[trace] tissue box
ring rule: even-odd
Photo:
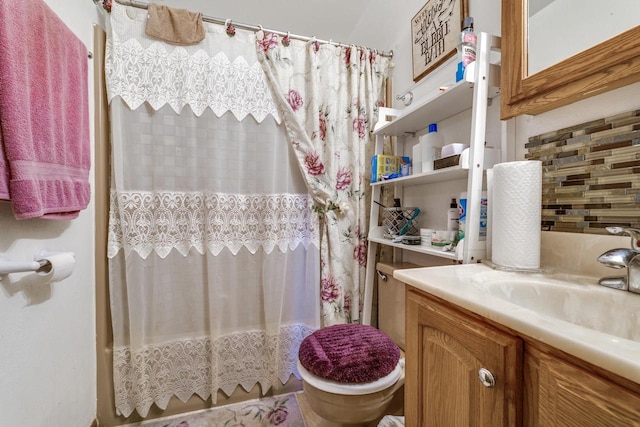
[[[444,158],[456,155],[462,154],[462,153],[465,149],[469,148],[469,144],[456,143],[452,143],[446,145],[442,147],[441,153],[441,157]]]
[[[400,174],[401,170],[401,165],[411,163],[408,157],[395,156],[391,155],[382,155],[378,154],[373,156],[371,162],[371,182],[375,182],[380,181],[383,175],[396,174]]]
[[[454,166],[456,166],[459,164],[459,160],[461,156],[462,155],[458,154],[456,155],[450,156],[435,160],[434,163],[434,170],[437,170]]]

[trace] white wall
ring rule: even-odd
[[[30,286],[26,275],[14,274],[0,282],[0,424],[8,426],[41,427],[88,427],[95,417],[96,397],[94,281],[94,210],[93,203],[74,221],[15,220],[8,203],[0,201],[0,251],[15,260],[30,261],[35,251],[43,247],[53,250],[74,251],[77,259],[76,269],[68,279],[51,285]],[[97,19],[94,4],[88,0],[47,0],[49,5],[88,47],[92,50],[92,22]],[[91,115],[93,119],[93,90],[91,62],[88,58],[90,82],[89,88]]]

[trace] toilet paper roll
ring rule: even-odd
[[[508,268],[519,269],[538,269],[540,265],[541,217],[541,197],[542,167],[540,161],[518,161],[496,164],[493,169],[492,191],[494,202],[491,209],[493,229],[492,240],[492,262],[497,265]]]
[[[47,264],[38,271],[38,274],[46,279],[50,282],[57,282],[63,280],[71,275],[75,266],[75,255],[69,251],[64,253],[59,253],[45,256],[40,258],[39,261],[44,260],[50,262]]]

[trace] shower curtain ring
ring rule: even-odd
[[[330,39],[329,42],[329,46],[334,46],[334,55],[338,58],[341,54],[341,49],[339,45],[339,43],[337,43],[334,45],[334,43],[332,39]]]
[[[258,25],[259,30],[256,34],[256,38],[259,40],[263,40],[264,38],[264,31],[262,25]]]
[[[232,25],[232,23],[231,19],[227,19],[225,22],[225,31],[228,36],[231,37],[235,36],[236,32],[236,30],[235,26]]]

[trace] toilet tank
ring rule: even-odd
[[[398,269],[418,268],[422,266],[410,263],[390,263],[380,262],[376,264],[377,276],[378,304],[378,328],[385,333],[404,351],[405,347],[405,284],[393,278],[393,272]]]

